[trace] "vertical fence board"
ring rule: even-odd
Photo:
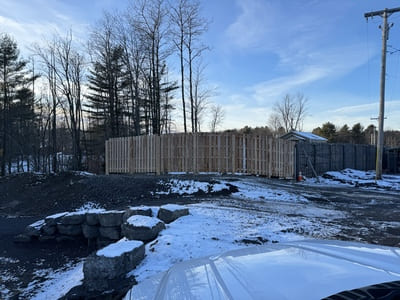
[[[159,174],[165,172],[196,172],[245,173],[273,177],[294,177],[294,142],[280,140],[265,136],[206,133],[199,134],[175,134],[159,136],[154,135],[130,137],[112,138],[105,142],[105,161],[106,173],[154,173]]]

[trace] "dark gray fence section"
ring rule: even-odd
[[[335,171],[350,168],[360,170],[375,170],[376,150],[375,146],[367,145],[344,144],[310,143],[300,142],[296,144],[296,176],[301,171],[304,176],[310,177],[314,177],[314,171],[318,176],[328,171]]]
[[[388,173],[392,173],[396,174],[400,173],[400,148],[393,148],[391,149],[387,149],[383,158],[383,162],[384,170],[387,170]]]

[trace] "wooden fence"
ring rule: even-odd
[[[202,172],[242,173],[284,178],[293,178],[295,165],[294,160],[294,142],[257,135],[244,135],[221,133],[200,133],[196,134],[175,134],[156,136],[147,136],[112,138],[106,141],[106,173],[148,173],[191,172],[195,173]]]

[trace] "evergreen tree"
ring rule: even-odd
[[[112,49],[109,54],[103,53],[93,65],[88,77],[89,87],[90,91],[87,96],[88,102],[86,109],[89,114],[90,126],[90,142],[92,150],[96,152],[103,147],[105,140],[112,137],[117,137],[127,133],[123,131],[125,127],[124,121],[124,117],[127,113],[127,104],[124,90],[127,88],[127,75],[122,62],[122,57],[123,51],[121,47],[117,46]]]
[[[1,148],[0,152],[1,166],[1,175],[5,176],[6,170],[6,164],[8,164],[8,171],[11,172],[11,160],[12,156],[11,149],[11,139],[14,135],[12,109],[15,107],[14,102],[23,101],[27,100],[27,92],[21,90],[33,78],[28,78],[26,69],[27,62],[19,59],[19,51],[16,42],[7,34],[0,35],[0,107],[1,123],[0,127],[1,137]],[[24,99],[18,99],[19,96],[23,96]]]

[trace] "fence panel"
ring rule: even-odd
[[[313,167],[318,176],[328,171],[335,171],[350,168],[361,170],[370,170],[375,168],[375,162],[376,150],[374,146],[366,145],[342,144],[320,144],[298,143],[296,146],[296,173],[302,172],[303,175],[310,177],[314,176]]]
[[[107,140],[105,145],[106,153],[106,173],[138,173],[199,172],[240,173],[253,174],[274,177],[281,177],[292,178],[294,174],[294,142],[271,138],[266,136],[229,134],[225,133],[199,133],[197,134],[176,134],[157,136],[153,135],[149,136],[114,138]]]

